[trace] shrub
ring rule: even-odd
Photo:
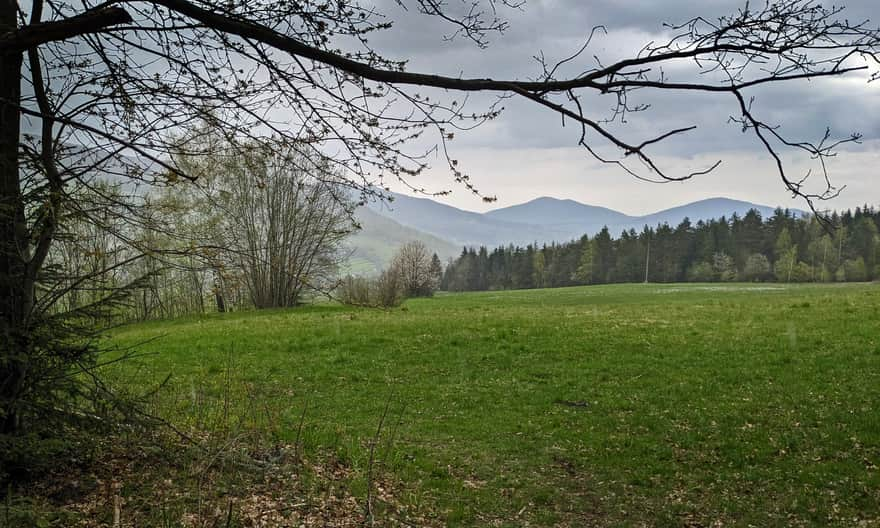
[[[754,253],[748,257],[748,258],[743,269],[742,278],[747,281],[763,281],[769,279],[771,276],[771,267],[769,261],[766,256],[760,253]]]
[[[843,267],[846,281],[867,281],[867,272],[865,263],[863,257],[859,257],[853,260],[848,260],[843,263]]]
[[[803,262],[798,262],[793,268],[791,276],[791,282],[812,282],[817,275],[817,270],[815,270],[809,265]]]
[[[707,262],[698,262],[689,269],[687,275],[690,282],[711,282],[715,280],[716,275],[711,264]]]
[[[367,306],[371,305],[370,293],[371,285],[370,279],[348,275],[341,282],[337,288],[337,298],[342,304]]]
[[[337,289],[337,299],[344,304],[356,306],[387,308],[399,306],[405,298],[403,283],[399,271],[393,267],[381,272],[378,277],[372,278],[347,276],[341,282]]]
[[[381,272],[379,276],[375,281],[375,293],[373,297],[373,305],[379,307],[385,308],[394,307],[400,305],[405,298],[403,281],[400,271],[397,267],[393,266]]]
[[[713,256],[713,261],[712,266],[716,279],[725,282],[735,281],[737,277],[736,269],[734,263],[733,258],[723,252],[716,252]]]

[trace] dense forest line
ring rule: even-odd
[[[829,226],[813,217],[799,217],[787,210],[777,209],[771,217],[764,219],[758,211],[752,210],[744,215],[693,224],[686,218],[675,228],[666,224],[622,232],[618,238],[613,238],[607,227],[594,236],[559,244],[498,247],[494,249],[465,247],[458,258],[448,262],[439,288],[448,291],[468,291],[537,288],[624,282],[676,282],[765,281],[793,282],[866,281],[880,278],[878,255],[880,248],[880,210],[865,206],[854,210],[831,214]]]

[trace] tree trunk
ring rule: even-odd
[[[219,274],[215,273],[214,280],[214,287],[215,299],[218,313],[226,313],[226,305],[224,297],[224,293],[222,280]]]
[[[33,301],[33,282],[28,278],[27,260],[27,241],[22,192],[20,184],[18,157],[20,127],[21,77],[22,53],[0,54],[0,338],[2,342],[0,350],[0,433],[7,434],[15,433],[19,428],[20,417],[17,411],[17,401],[24,387],[28,350],[28,337],[27,333],[28,317]],[[2,0],[0,4],[0,34],[16,30],[17,1]]]

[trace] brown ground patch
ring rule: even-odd
[[[111,527],[115,528],[180,526],[190,528],[225,527],[283,527],[428,526],[437,524],[425,516],[412,515],[397,499],[395,491],[401,486],[383,474],[373,481],[371,516],[367,514],[366,497],[354,496],[350,486],[355,476],[351,468],[331,455],[323,455],[317,460],[299,460],[295,446],[279,445],[256,447],[246,437],[217,442],[206,438],[190,444],[169,435],[153,436],[147,440],[116,438],[106,441],[96,458],[76,467],[60,466],[37,481],[14,484],[11,489],[15,504],[25,504],[30,510],[0,516],[0,525],[18,526],[23,522],[39,526],[73,526],[83,528]]]

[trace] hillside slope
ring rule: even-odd
[[[360,208],[356,216],[362,228],[350,237],[346,245],[351,254],[346,272],[367,275],[376,273],[388,265],[394,254],[401,245],[414,240],[422,241],[432,253],[436,253],[444,261],[459,254],[461,247],[435,236],[401,224],[390,218],[379,214],[369,208]]]

